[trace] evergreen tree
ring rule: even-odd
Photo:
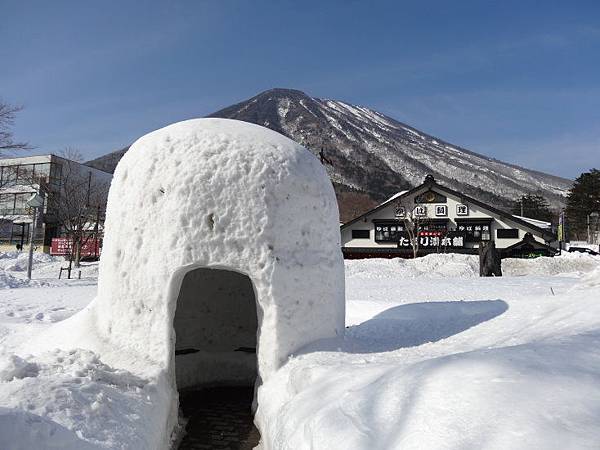
[[[596,169],[592,169],[588,172],[582,173],[575,181],[567,197],[567,205],[566,212],[569,235],[570,239],[581,240],[587,239],[587,216],[592,212],[596,212],[600,213],[600,170]],[[593,227],[598,225],[593,223]]]
[[[514,202],[511,209],[511,213],[517,215],[548,222],[556,222],[554,213],[550,209],[549,205],[546,199],[539,195],[527,194],[522,196]]]

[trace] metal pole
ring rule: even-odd
[[[34,209],[33,217],[32,226],[30,234],[30,240],[29,253],[27,271],[27,278],[31,280],[32,265],[33,259],[34,243],[34,239],[35,231],[37,224],[38,208],[34,206],[33,211]]]
[[[587,243],[590,243],[590,214],[588,214],[587,217]]]

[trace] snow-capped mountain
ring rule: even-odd
[[[351,194],[350,204],[356,198],[364,205],[365,193],[374,203],[383,201],[397,192],[420,184],[427,174],[432,174],[440,183],[500,207],[507,207],[511,201],[526,193],[536,193],[545,197],[554,208],[564,205],[564,196],[571,185],[570,180],[509,164],[470,151],[429,135],[366,107],[352,105],[341,101],[313,98],[298,90],[284,89],[271,89],[250,99],[213,113],[209,117],[230,118],[259,124],[279,132],[302,144],[317,155],[323,149],[325,156],[332,164],[326,167],[340,197]],[[89,162],[89,164],[106,170],[114,167],[125,151],[121,150]],[[341,204],[343,220],[360,211],[349,211],[349,205]]]

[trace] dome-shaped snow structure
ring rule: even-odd
[[[168,373],[172,390],[172,409],[177,405],[176,389],[194,384],[266,380],[295,350],[316,339],[341,336],[344,330],[344,280],[336,199],[329,178],[319,161],[302,146],[275,132],[253,124],[223,119],[197,119],[174,124],[146,135],[133,144],[116,169],[109,194],[103,251],[100,266],[98,298],[94,304],[98,331],[109,344],[121,348],[125,359],[134,358],[128,365],[149,363]]]

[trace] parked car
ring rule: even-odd
[[[588,248],[584,247],[569,247],[568,252],[574,252],[587,253],[595,256],[600,255],[600,253]]]

